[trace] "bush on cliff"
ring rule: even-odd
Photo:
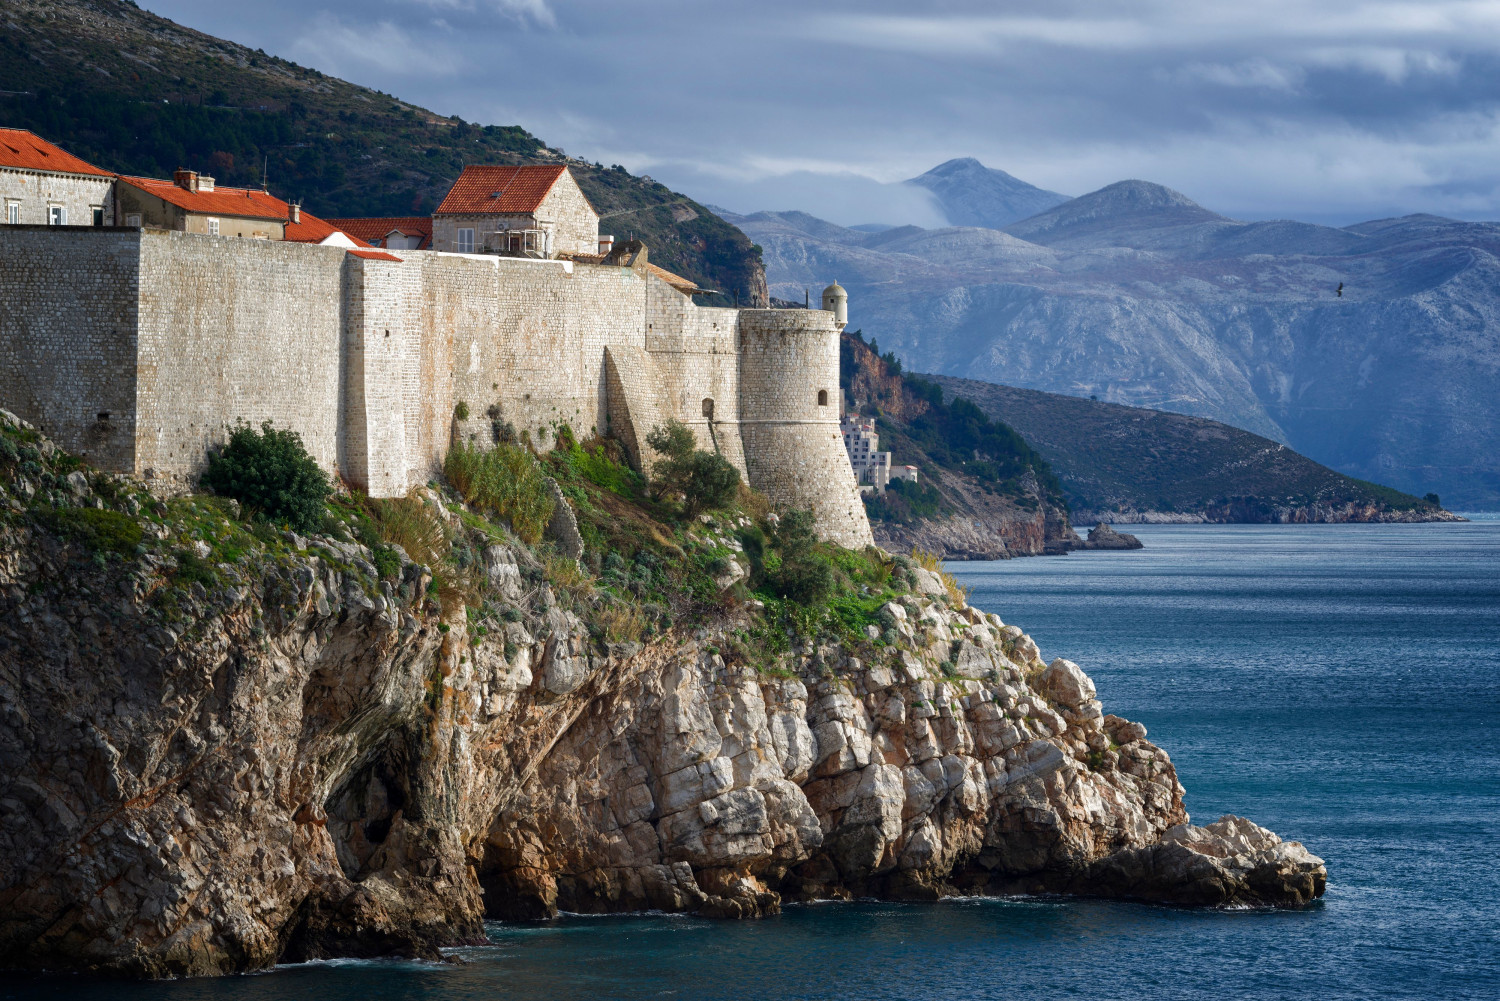
[[[827,555],[820,551],[815,532],[815,518],[811,511],[798,510],[789,512],[780,519],[773,533],[773,541],[780,557],[774,564],[767,562],[767,573],[772,590],[780,596],[795,603],[808,606],[821,604],[829,598],[837,583],[835,570]]]
[[[659,499],[674,494],[682,495],[685,514],[692,516],[709,509],[726,508],[736,500],[740,483],[740,473],[719,453],[696,449],[696,440],[691,430],[674,418],[655,428],[646,437],[647,444],[662,456],[653,472],[653,490]]]
[[[535,544],[540,540],[553,514],[554,502],[546,484],[546,478],[533,455],[521,445],[499,444],[488,450],[460,441],[449,450],[444,467],[445,476],[469,504],[492,511],[500,518],[508,521],[514,533],[528,543]]]
[[[301,531],[315,531],[324,524],[326,500],[331,492],[329,479],[306,449],[298,433],[289,429],[277,429],[267,420],[258,431],[245,422],[231,430],[228,442],[219,453],[211,458],[200,484],[218,495],[232,498],[271,521],[284,522]]]

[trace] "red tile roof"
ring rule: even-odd
[[[287,203],[258,189],[218,188],[212,191],[189,191],[168,180],[121,176],[120,180],[167,202],[194,213],[224,216],[244,217],[285,222],[289,221],[289,209]]]
[[[387,252],[373,248],[368,250],[360,249],[351,249],[346,251],[350,255],[369,260],[388,261],[400,263],[403,259]]]
[[[521,214],[535,212],[567,168],[562,166],[531,165],[527,166],[500,166],[472,165],[465,168],[434,214]]]
[[[291,242],[320,243],[329,236],[343,229],[313,215],[305,210],[300,210],[298,223],[288,222],[284,230],[284,240]]]
[[[422,239],[417,249],[430,249],[432,233],[432,218],[428,217],[394,217],[348,218],[328,220],[331,224],[355,239],[382,246],[385,239],[393,230],[408,236],[420,235]]]
[[[13,168],[87,175],[99,177],[114,177],[112,173],[96,167],[26,130],[14,129],[0,129],[0,166]]]

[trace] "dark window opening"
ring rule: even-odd
[[[702,415],[706,418],[713,419],[714,415],[714,402],[712,398],[704,398],[702,402]]]
[[[824,407],[828,406],[828,391],[825,389],[818,391],[818,405]]]

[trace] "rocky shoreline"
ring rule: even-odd
[[[872,522],[872,530],[877,544],[893,553],[916,550],[933,553],[946,561],[989,561],[1031,556],[1060,555],[1079,551],[1140,549],[1144,546],[1136,536],[1117,532],[1107,523],[1099,521],[1086,538],[1080,537],[1063,514],[1043,509],[1026,519],[1002,519],[957,515],[939,519],[921,519],[909,524]]]
[[[232,528],[232,506],[202,498],[152,505],[111,478],[84,471],[11,479],[0,499],[0,968],[98,971],[134,977],[232,974],[290,961],[343,956],[438,956],[441,947],[482,941],[484,918],[544,919],[560,911],[621,912],[650,908],[730,918],[774,913],[783,901],[857,898],[934,899],[953,894],[1064,893],[1191,905],[1301,906],[1324,892],[1327,871],[1307,850],[1237,817],[1192,827],[1172,762],[1139,725],[1105,713],[1085,672],[1064,659],[1047,660],[1020,629],[968,606],[940,575],[906,565],[901,591],[863,636],[793,638],[768,651],[762,611],[752,599],[641,642],[607,642],[588,628],[571,594],[548,585],[540,555],[517,541],[471,538],[506,624],[487,633],[433,600],[428,568],[405,559],[391,576],[374,572],[380,555],[348,539],[257,530],[258,544],[185,584],[196,557]],[[34,511],[44,496],[53,511],[123,511],[142,529],[141,544],[121,557],[91,556]],[[462,537],[469,516],[455,499],[430,490],[423,499]],[[728,527],[709,522],[692,530],[721,543]]]
[[[1463,517],[1443,509],[1401,510],[1354,504],[1270,505],[1250,502],[1245,503],[1207,505],[1203,511],[1189,512],[1147,510],[1080,512],[1076,515],[1080,522],[1095,521],[1116,524],[1320,524],[1375,523],[1406,524],[1464,522]]]

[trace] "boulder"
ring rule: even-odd
[[[1077,707],[1095,698],[1097,693],[1094,684],[1080,668],[1072,662],[1058,657],[1048,666],[1039,679],[1042,692],[1058,704],[1069,707]]]

